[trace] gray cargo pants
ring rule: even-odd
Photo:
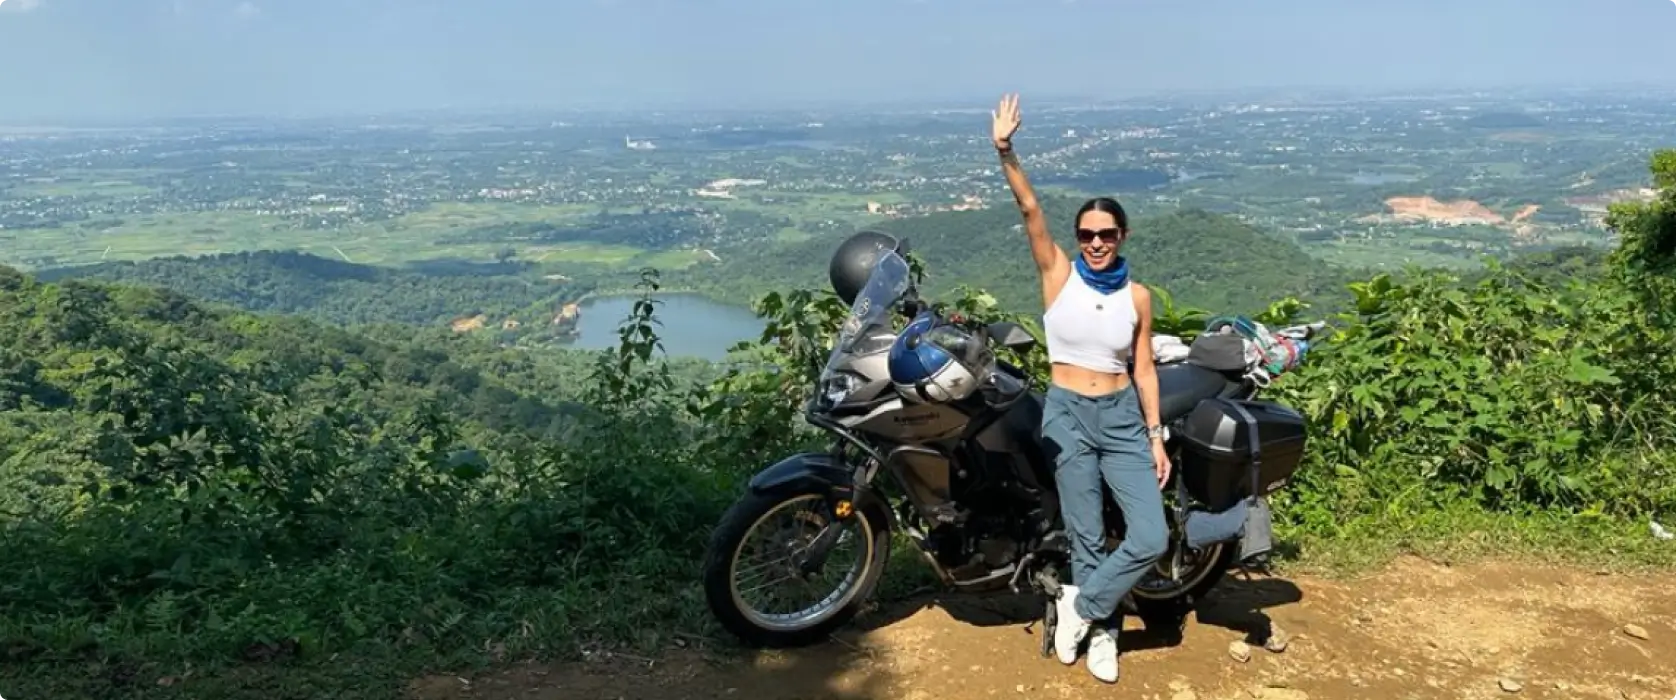
[[[1080,591],[1074,607],[1086,620],[1102,621],[1113,616],[1125,595],[1164,553],[1168,543],[1168,525],[1142,411],[1133,384],[1123,389],[1101,396],[1086,396],[1055,385],[1046,392],[1043,420],[1044,449],[1054,464],[1062,514],[1069,536],[1072,582]],[[1110,488],[1125,520],[1126,534],[1118,549],[1108,555],[1104,553],[1102,482]]]

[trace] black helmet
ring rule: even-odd
[[[834,253],[829,265],[829,278],[832,290],[846,304],[853,304],[856,297],[866,284],[880,256],[886,251],[896,251],[903,255],[905,246],[894,236],[876,231],[862,231],[853,235],[840,244]]]

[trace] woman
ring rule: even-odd
[[[1166,549],[1168,532],[1161,492],[1171,470],[1158,417],[1156,377],[1151,348],[1151,297],[1147,288],[1130,280],[1127,262],[1118,252],[1129,234],[1127,215],[1117,202],[1108,198],[1091,199],[1080,208],[1075,221],[1079,254],[1073,260],[1053,241],[1043,214],[1010,143],[1020,124],[1017,95],[1003,97],[993,116],[993,141],[1022,215],[1042,285],[1046,342],[1052,372],[1043,419],[1044,448],[1054,461],[1063,518],[1071,536],[1072,584],[1061,587],[1055,645],[1058,657],[1065,664],[1075,663],[1078,646],[1092,628],[1087,663],[1091,674],[1106,682],[1118,680],[1117,635],[1122,623],[1110,624],[1122,599]],[[1102,480],[1112,491],[1125,519],[1126,536],[1116,552],[1103,554]],[[1132,379],[1125,370],[1128,357],[1133,356]]]

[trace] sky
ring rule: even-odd
[[[920,98],[987,108],[1001,92],[1104,101],[1128,96],[1278,87],[1329,87],[1373,91],[1647,82],[1676,88],[1676,0],[996,0],[0,0],[0,121],[225,115],[305,116],[434,109],[577,108],[767,108],[808,103],[867,105]]]

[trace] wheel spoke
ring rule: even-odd
[[[732,581],[733,597],[741,612],[760,626],[775,629],[798,629],[817,624],[839,610],[852,595],[871,562],[873,542],[871,523],[865,518],[857,518],[847,524],[831,548],[828,567],[812,582],[796,564],[808,551],[816,536],[830,520],[818,507],[822,499],[812,494],[784,502],[758,519],[735,550]],[[840,557],[854,557],[858,561],[839,565]],[[851,532],[850,527],[855,525],[860,532]],[[746,556],[747,551],[760,556]]]
[[[780,558],[756,563],[748,567],[742,567],[737,570],[736,577],[743,578],[755,575],[764,571],[770,570],[778,566],[788,565],[792,563],[796,557],[796,554],[789,554]]]
[[[798,576],[794,574],[780,577],[767,582],[759,584],[748,589],[742,590],[741,594],[747,594],[781,584],[790,581],[798,581],[802,579]]]

